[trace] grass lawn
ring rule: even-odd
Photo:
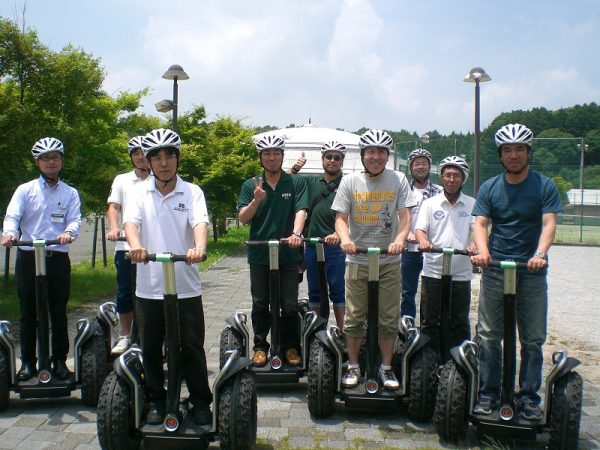
[[[71,310],[90,301],[96,301],[100,299],[109,299],[113,297],[116,289],[116,276],[115,267],[111,257],[106,267],[96,264],[95,268],[91,268],[91,262],[85,261],[72,265],[71,290],[68,307]],[[243,242],[248,239],[249,227],[241,227],[239,228],[231,228],[227,236],[221,237],[217,243],[210,241],[208,245],[208,259],[199,265],[201,271],[205,271],[216,262],[229,255],[243,251]],[[11,275],[7,284],[0,282],[0,320],[13,320],[19,317],[19,302],[16,291],[15,275]]]

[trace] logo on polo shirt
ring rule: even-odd
[[[188,210],[184,203],[179,203],[178,206],[174,207],[175,212],[176,211],[187,212]]]
[[[435,211],[433,215],[434,219],[439,221],[444,219],[445,215],[444,211],[442,210],[437,210],[439,211]]]
[[[460,211],[458,215],[460,217],[466,217],[471,216],[465,211]]]
[[[290,192],[285,192],[281,194],[281,197],[286,200],[288,200],[292,198],[292,193]]]

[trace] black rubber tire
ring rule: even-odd
[[[132,415],[130,410],[132,401],[132,397],[129,385],[123,380],[112,370],[106,378],[102,387],[97,410],[97,426],[98,438],[101,448],[105,450],[131,450],[138,449],[141,444],[141,437],[137,435],[133,429],[133,424]]]
[[[409,389],[408,414],[411,419],[415,421],[422,422],[429,421],[433,415],[435,405],[437,389],[437,373],[438,363],[437,353],[430,346],[425,346],[416,353],[410,360],[410,374]]]
[[[100,326],[98,326],[98,331],[89,339],[83,345],[81,355],[81,396],[84,404],[90,406],[97,406],[98,400],[103,383],[109,371],[110,366],[109,361],[110,354],[108,347],[108,341]]]
[[[239,333],[227,326],[221,333],[220,338],[219,368],[222,369],[227,359],[226,351],[235,350],[239,351],[239,356],[245,356],[245,349],[243,344],[243,340]]]
[[[333,414],[335,407],[336,373],[336,367],[334,355],[325,345],[325,344],[316,337],[311,340],[308,367],[308,385],[307,389],[308,407],[309,411],[314,417],[319,418],[329,417]]]
[[[583,395],[583,381],[580,375],[576,372],[570,372],[556,382],[553,391],[552,406],[550,418],[550,435],[548,449],[555,450],[578,449],[579,434]]]
[[[9,388],[10,382],[9,382],[11,375],[10,370],[10,366],[7,352],[5,348],[0,347],[0,411],[3,411],[7,409],[9,405],[10,390]]]
[[[220,391],[218,417],[220,444],[220,449],[252,449],[256,448],[257,424],[257,402],[255,382],[252,373],[247,370],[243,370],[227,380]]]
[[[437,395],[433,420],[433,426],[441,440],[455,444],[457,444],[466,438],[468,430],[467,413],[467,378],[452,359],[445,364],[442,370],[438,384]]]

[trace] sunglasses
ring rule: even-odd
[[[333,160],[337,162],[341,161],[343,159],[342,156],[338,155],[334,155],[328,154],[324,156],[324,158],[330,161]]]

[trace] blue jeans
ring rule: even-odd
[[[547,325],[547,287],[546,276],[519,272],[517,276],[516,305],[517,312],[516,316],[519,338],[521,346],[519,380],[519,399],[531,401],[539,405],[541,400],[538,392],[542,383],[543,352],[542,347],[546,339]],[[486,269],[482,276],[479,304],[477,335],[479,346],[480,377],[479,396],[498,399],[500,394],[502,371],[503,305],[504,284],[502,271]]]
[[[117,277],[117,282],[118,286],[116,296],[117,312],[123,314],[133,312],[132,287],[131,273],[132,265],[130,261],[125,259],[126,251],[116,251],[114,257],[114,262],[116,267]]]
[[[329,298],[336,308],[345,306],[344,282],[345,264],[345,255],[341,250],[340,246],[332,246],[324,245],[326,275],[329,293]],[[319,280],[316,250],[315,245],[306,245],[304,251],[307,275],[309,300],[309,304],[312,308],[319,307],[321,299],[320,294]]]
[[[400,313],[402,317],[407,315],[412,317],[416,317],[416,296],[419,280],[419,276],[423,267],[423,257],[421,252],[406,252],[401,255],[401,275],[402,287]]]

